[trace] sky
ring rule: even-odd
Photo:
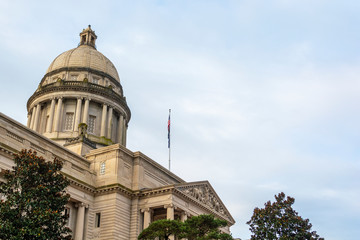
[[[208,180],[237,222],[231,229],[233,236],[246,240],[251,236],[247,223],[255,207],[261,207],[280,192],[295,198],[294,209],[304,218],[308,218],[319,235],[328,240],[357,240],[360,233],[360,103],[360,30],[360,1],[320,0],[246,0],[140,1],[36,1],[0,0],[0,111],[25,125],[27,116],[26,102],[36,89],[52,60],[61,53],[77,46],[80,32],[90,24],[97,35],[97,49],[110,59],[117,68],[128,104],[132,112],[127,139],[127,147],[133,151],[140,151],[168,168],[167,127],[168,109],[171,109],[171,170],[187,182]]]

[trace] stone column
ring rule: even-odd
[[[34,122],[33,130],[36,131],[38,130],[39,120],[41,108],[41,106],[39,103],[36,107],[35,117]]]
[[[77,100],[75,120],[74,131],[78,132],[78,127],[80,123],[81,119],[81,112],[82,102],[82,98],[80,97],[78,97]]]
[[[78,209],[77,213],[76,226],[76,230],[74,240],[83,240],[84,224],[85,209],[85,205],[84,203],[81,203],[77,204]]]
[[[90,98],[86,98],[85,101],[83,116],[83,118],[82,122],[88,125],[89,108],[89,103],[91,99]]]
[[[181,222],[185,222],[187,220],[188,216],[186,212],[184,210],[181,214]]]
[[[127,136],[127,131],[128,127],[125,122],[124,120],[124,125],[123,130],[124,128],[123,135],[123,146],[127,147],[126,146]]]
[[[167,219],[170,220],[174,220],[174,210],[175,208],[173,204],[170,204],[166,205],[163,207],[167,209]],[[169,237],[170,240],[174,240],[174,235],[172,235],[170,236]]]
[[[140,210],[144,213],[144,219],[143,228],[145,229],[150,225],[151,221],[151,216],[152,210],[149,208],[144,209]]]
[[[123,145],[123,125],[124,119],[122,114],[120,113],[118,124],[118,143],[122,145]]]
[[[101,131],[100,135],[101,137],[105,136],[106,138],[106,127],[107,111],[107,105],[105,104],[103,104],[102,118],[101,123]]]
[[[107,130],[107,138],[111,139],[112,135],[112,123],[113,111],[113,107],[109,107],[108,119]]]
[[[30,128],[30,126],[32,115],[30,111],[27,116],[28,116],[27,121],[27,127]]]
[[[172,204],[167,204],[169,205],[166,205],[163,207],[167,209],[167,219],[172,220],[174,220],[174,205]]]
[[[49,116],[49,120],[47,121],[49,121],[46,126],[47,126],[46,131],[47,132],[49,133],[52,132],[53,124],[54,115],[55,107],[55,98],[52,98],[51,103]]]
[[[58,100],[55,116],[54,130],[55,132],[59,132],[60,124],[61,113],[62,105],[62,97],[59,97]]]
[[[33,129],[34,123],[35,114],[36,110],[36,106],[34,106],[31,111],[31,117],[30,128]]]

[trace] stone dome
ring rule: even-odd
[[[27,105],[28,110],[31,115],[29,122],[30,128],[47,137],[65,146],[72,146],[78,141],[86,142],[90,148],[94,148],[119,143],[126,146],[126,133],[131,114],[125,98],[117,71],[112,62],[96,49],[95,41],[97,37],[90,25],[80,33],[80,42],[78,46],[59,55],[55,59],[50,65],[47,71],[33,95],[29,99]]]
[[[46,74],[60,69],[67,68],[77,68],[75,67],[94,69],[109,75],[119,82],[120,80],[118,73],[115,67],[111,61],[101,53],[93,47],[89,45],[80,45],[76,48],[67,51],[61,54],[52,62],[47,70]]]

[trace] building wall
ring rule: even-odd
[[[10,169],[13,165],[12,155],[22,149],[32,149],[37,151],[39,155],[50,161],[55,157],[64,162],[62,172],[71,182],[70,186],[66,189],[71,198],[67,206],[70,211],[69,227],[73,230],[73,236],[77,239],[103,239],[136,240],[139,233],[150,221],[146,222],[145,215],[151,219],[167,217],[171,219],[176,218],[181,219],[184,215],[191,216],[202,214],[213,214],[229,221],[229,226],[235,222],[230,217],[223,216],[191,196],[186,196],[185,192],[177,191],[176,186],[189,188],[195,184],[186,182],[156,162],[140,152],[132,152],[120,144],[113,145],[92,150],[84,157],[80,156],[4,115],[0,113],[0,170]],[[100,213],[100,227],[96,226],[96,213]],[[85,215],[81,215],[80,208],[84,208]],[[229,232],[228,227],[223,230]],[[201,182],[202,186],[207,182]],[[213,191],[210,185],[208,189]]]

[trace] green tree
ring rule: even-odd
[[[273,240],[277,239],[282,240],[323,240],[315,231],[311,231],[312,225],[309,221],[309,219],[304,219],[298,215],[296,211],[292,209],[292,205],[295,201],[295,199],[288,196],[285,200],[285,194],[282,192],[275,196],[276,202],[272,203],[268,201],[263,209],[255,208],[251,219],[246,223],[250,226],[250,230],[252,233],[251,240]]]
[[[188,219],[184,222],[183,231],[182,237],[191,240],[218,240],[216,239],[225,240],[232,240],[231,235],[221,232],[219,228],[228,226],[225,220],[216,219],[213,215],[207,215],[203,214],[205,215],[194,216]]]
[[[64,215],[65,205],[69,199],[69,195],[65,193],[65,189],[69,184],[68,180],[60,173],[62,166],[62,162],[56,159],[52,162],[46,161],[42,157],[38,157],[35,152],[23,150],[14,157],[15,166],[12,171],[7,170],[4,173],[5,182],[0,182],[0,196],[2,196],[0,203],[0,239],[6,240],[25,239],[54,240],[67,239],[71,239],[70,233],[72,231],[66,227],[66,222],[69,217]]]
[[[182,231],[182,222],[175,220],[174,220],[163,219],[152,222],[147,228],[142,231],[138,237],[139,240],[152,240],[157,238],[160,240],[169,240],[169,235],[179,236]]]
[[[159,220],[155,221],[149,225],[149,227],[143,230],[138,237],[139,240],[153,240],[157,238],[160,240],[168,240],[170,235],[174,235],[180,239],[185,238],[189,240],[230,240],[234,239],[229,234],[223,233],[218,229],[227,225],[227,222],[224,220],[217,219],[212,215],[199,215],[187,219],[184,223],[177,220]]]

